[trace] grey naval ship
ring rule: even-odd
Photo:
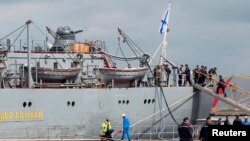
[[[149,128],[155,128],[155,133],[165,130],[165,125],[175,125],[175,120],[178,124],[182,122],[183,117],[189,117],[193,123],[199,118],[203,118],[209,114],[212,103],[211,97],[204,94],[200,91],[196,91],[192,86],[188,86],[182,87],[177,85],[178,77],[176,65],[166,59],[162,62],[172,65],[172,73],[169,77],[159,63],[156,78],[155,78],[153,66],[148,63],[150,57],[139,48],[131,38],[120,29],[118,29],[119,35],[119,40],[130,48],[135,55],[129,57],[112,55],[108,50],[104,41],[97,40],[93,41],[88,40],[82,41],[76,41],[76,37],[82,30],[73,31],[70,27],[58,27],[55,32],[47,26],[47,31],[54,40],[52,45],[48,43],[48,38],[44,39],[44,43],[35,43],[30,37],[30,27],[34,23],[29,20],[21,27],[1,39],[0,46],[1,57],[0,66],[0,138],[5,139],[36,139],[91,138],[98,139],[100,132],[101,123],[109,117],[115,132],[122,128],[122,114],[126,114],[130,118],[132,136],[141,133],[148,133],[153,131]],[[134,60],[139,60],[138,66],[133,66],[119,67],[114,64],[115,59],[127,62]],[[23,39],[14,38],[10,39],[11,34],[15,32],[24,35]]]

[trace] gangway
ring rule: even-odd
[[[212,90],[207,87],[203,87],[197,84],[194,84],[193,87],[199,90],[204,92],[209,95],[222,101],[236,108],[237,108],[242,111],[247,112],[245,113],[250,114],[250,108],[238,102],[227,97],[222,96],[224,95],[219,95]]]

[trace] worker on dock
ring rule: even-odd
[[[230,123],[227,115],[226,118],[224,122],[224,125],[230,125]]]
[[[246,116],[245,115],[244,120],[242,123],[244,125],[250,125],[250,122],[248,121],[248,117]]]
[[[236,117],[234,121],[233,120],[233,125],[242,125],[242,121],[237,114]]]
[[[218,125],[222,125],[222,118],[219,118],[217,124]]]
[[[208,141],[208,126],[211,125],[211,117],[210,116],[206,118],[206,122],[202,127],[200,131],[200,135],[199,139],[201,139],[201,141]]]
[[[130,122],[128,118],[128,116],[127,118],[125,114],[122,114],[123,122],[123,127],[121,140],[122,140],[126,137],[124,136],[127,136],[128,141],[130,141],[130,133],[129,132]]]
[[[184,121],[178,126],[178,130],[180,139],[180,141],[192,141],[192,133],[191,129],[189,125],[190,125],[190,122],[188,117],[186,117],[182,120]]]
[[[106,119],[104,123],[103,121],[101,128],[102,126],[102,132],[100,136],[103,138],[100,140],[108,140],[113,141],[112,138],[112,136],[111,135],[114,130],[112,128],[111,123],[109,119]]]

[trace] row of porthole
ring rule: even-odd
[[[153,103],[151,104],[155,103],[155,99],[145,99],[144,102],[144,104],[148,104]],[[125,105],[129,104],[129,100],[120,100],[119,99],[118,104],[127,104]]]
[[[119,99],[118,104],[127,104],[125,105],[129,104],[129,100],[120,100]]]
[[[155,99],[150,100],[152,99],[144,99],[144,104],[148,104],[153,103],[151,104],[155,103]]]
[[[32,106],[32,102],[28,101],[30,102],[23,102],[23,106],[25,109],[26,106],[31,107]]]
[[[30,102],[23,102],[23,106],[25,109],[26,106],[31,107],[32,106],[32,102],[28,101]],[[67,104],[67,106],[71,106],[74,107],[75,106],[75,102],[73,100],[72,102],[68,101]]]
[[[70,102],[69,100],[67,103],[67,106],[71,106],[74,107],[75,105],[75,101]]]
[[[152,105],[155,101],[155,99],[150,100],[152,99],[145,99],[144,102],[144,104],[148,104],[152,103]],[[129,104],[129,100],[120,100],[119,99],[118,104],[127,104],[125,105]],[[25,109],[26,106],[31,107],[32,106],[32,102],[23,102],[23,106]],[[75,101],[70,102],[69,100],[67,103],[67,106],[71,106],[74,107],[75,105]]]

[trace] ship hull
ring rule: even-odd
[[[8,138],[12,139],[17,138],[22,138],[26,139],[35,138],[68,138],[72,137],[87,138],[98,138],[100,131],[100,124],[108,117],[111,121],[114,129],[117,131],[122,127],[122,120],[121,115],[125,112],[132,124],[137,123],[136,125],[131,128],[135,129],[144,126],[156,126],[162,124],[162,118],[164,119],[164,123],[170,125],[174,125],[173,120],[169,114],[159,88],[149,87],[142,87],[138,88],[123,88],[101,89],[0,89],[0,138]],[[173,115],[179,124],[184,117],[189,117],[193,122],[198,118],[203,118],[209,114],[212,102],[210,97],[200,92],[193,93],[193,88],[189,87],[182,87],[178,88],[174,87],[164,87],[163,89],[164,93]],[[139,132],[149,132],[149,130]],[[134,136],[137,131],[133,131]]]

